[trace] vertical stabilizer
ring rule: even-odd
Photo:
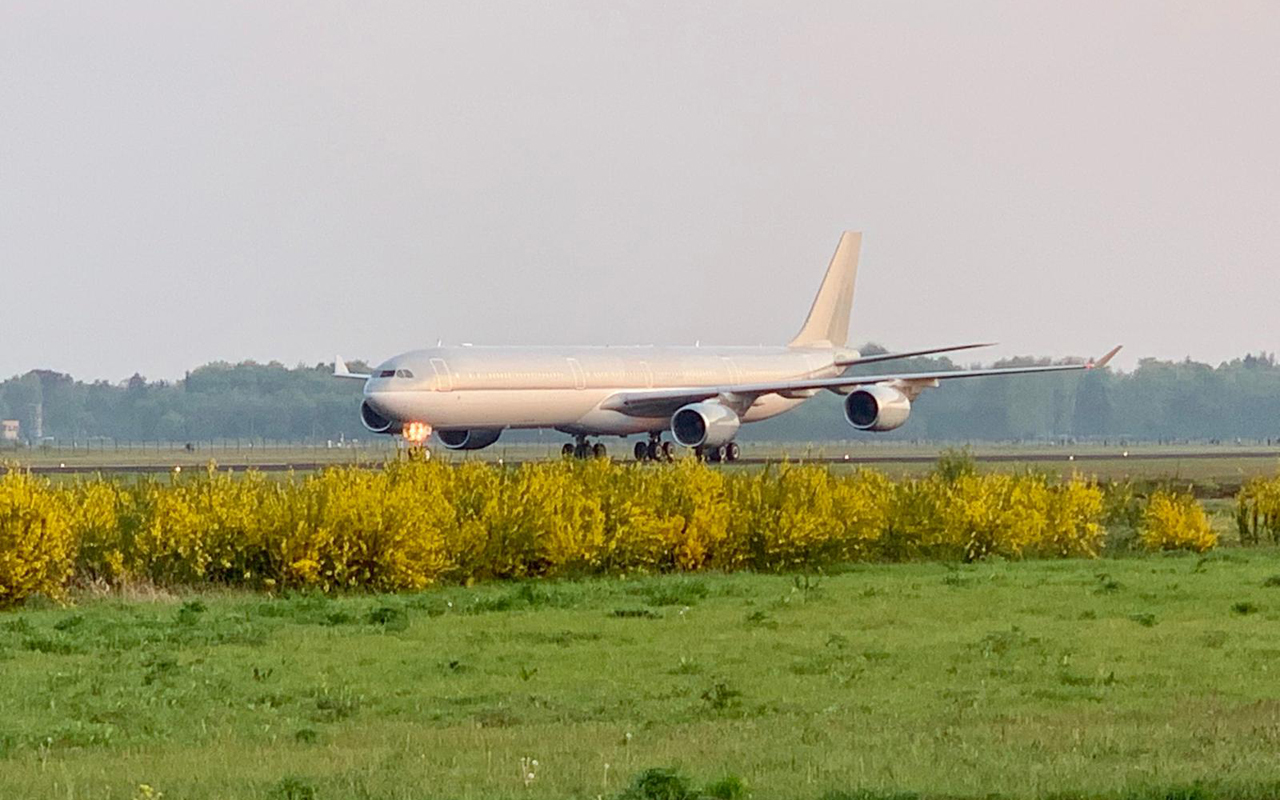
[[[846,231],[842,235],[819,290],[804,324],[799,332],[788,345],[795,347],[841,347],[846,346],[862,233]]]

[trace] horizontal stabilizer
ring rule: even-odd
[[[335,363],[333,377],[367,380],[372,375],[360,373],[352,373],[348,368],[346,364],[340,356],[335,356]]]
[[[974,343],[962,345],[951,346],[893,353],[878,354],[844,359],[837,359],[834,365],[844,367],[918,357],[948,353],[992,346],[996,343]]]

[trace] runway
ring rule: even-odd
[[[1016,463],[1039,464],[1097,463],[1168,461],[1245,460],[1280,459],[1280,448],[1244,450],[1225,449],[1170,450],[1141,450],[1113,452],[1051,453],[974,453],[971,457],[978,463]],[[15,467],[37,475],[122,474],[168,474],[177,471],[203,471],[204,466],[187,463],[178,465],[157,462],[145,464],[45,464]],[[938,460],[938,453],[878,454],[851,454],[845,455],[792,456],[785,459],[790,463],[840,465],[931,464]],[[352,462],[313,461],[299,460],[258,463],[218,463],[217,470],[239,472],[251,470],[268,473],[317,471],[334,466],[350,466]],[[777,457],[764,458],[742,457],[732,466],[758,466],[781,463],[784,459]],[[512,459],[501,461],[507,465],[516,466],[527,461],[544,461],[548,459]],[[0,472],[16,468],[11,464],[0,465]],[[381,462],[374,460],[367,463],[377,467]],[[615,459],[622,464],[631,459]]]

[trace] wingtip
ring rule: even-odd
[[[1099,359],[1090,363],[1089,367],[1092,369],[1101,368],[1107,366],[1112,359],[1121,351],[1123,345],[1118,345]]]

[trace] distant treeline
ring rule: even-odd
[[[129,441],[192,441],[228,438],[319,439],[370,435],[360,425],[358,413],[362,383],[332,378],[333,364],[289,368],[274,362],[267,364],[217,362],[197,368],[178,381],[149,381],[138,374],[121,383],[77,381],[70,375],[38,369],[0,383],[0,418],[20,420],[24,439],[33,434],[37,404],[42,410],[44,435],[63,439],[103,437]],[[351,368],[367,369],[361,362],[351,362]]]
[[[826,392],[790,414],[743,429],[743,439],[822,440],[870,437],[956,441],[1107,437],[1141,439],[1280,439],[1280,367],[1269,353],[1212,366],[1191,361],[1172,362],[1144,359],[1133,372],[1102,371],[1012,378],[986,378],[947,382],[921,396],[906,426],[889,434],[859,434],[843,420],[839,398]],[[137,441],[189,441],[243,438],[289,440],[369,437],[358,421],[361,383],[331,378],[332,364],[293,367],[247,362],[238,364],[214,363],[195,369],[176,382],[150,381],[138,375],[121,383],[81,382],[68,375],[38,369],[0,383],[0,418],[20,420],[25,437],[33,433],[37,406],[43,411],[43,434],[65,440],[98,437]],[[876,372],[958,369],[947,357],[881,364]],[[1023,358],[998,362],[995,366],[1023,366],[1047,361]]]

